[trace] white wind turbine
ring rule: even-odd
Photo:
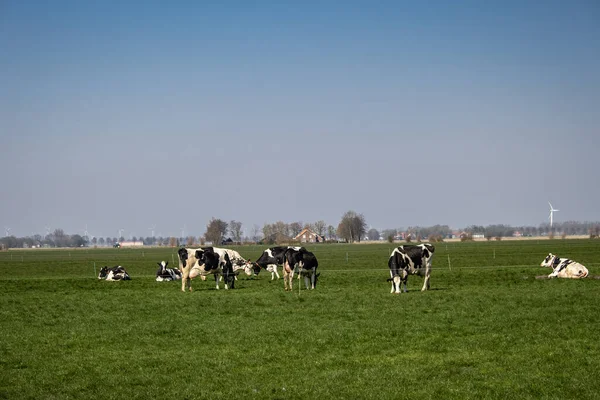
[[[9,227],[5,227],[5,236],[8,237],[10,233],[11,228]]]
[[[549,215],[550,225],[551,229],[553,225],[553,213],[556,212],[561,211],[553,208],[552,204],[548,201],[548,203],[550,207],[550,213]]]
[[[151,232],[151,237],[154,238],[155,234],[154,236],[156,225],[151,226],[153,227],[148,228]]]

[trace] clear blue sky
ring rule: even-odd
[[[446,223],[455,229],[473,224],[537,225],[548,221],[548,200],[559,210],[554,220],[600,220],[599,154],[600,148],[600,2],[596,1],[360,1],[337,2],[234,1],[212,2],[180,1],[0,1],[0,100],[1,186],[0,227],[18,236],[45,232],[45,227],[62,228],[68,233],[82,233],[86,225],[91,235],[116,236],[120,227],[126,235],[149,236],[152,224],[161,235],[179,235],[184,224],[187,234],[201,235],[211,217],[242,222],[247,234],[254,224],[323,220],[336,227],[343,213],[351,209],[365,215],[368,224],[379,229]]]

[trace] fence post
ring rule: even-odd
[[[451,255],[447,254],[448,260],[449,270],[451,270],[451,265],[450,256]]]

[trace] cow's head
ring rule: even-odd
[[[168,261],[162,261],[159,263],[157,263],[160,268],[160,269],[163,273],[166,269],[168,265]]]
[[[187,265],[188,251],[186,248],[180,248],[178,251],[178,255],[181,262],[181,264],[184,268]]]
[[[258,275],[262,269],[260,265],[257,263],[250,260],[248,260],[246,265],[245,269],[248,269],[250,272],[250,274]],[[249,273],[247,272],[246,272],[247,274]]]
[[[548,267],[552,268],[554,267],[553,265],[556,258],[556,256],[551,253],[549,253],[549,255],[541,262],[540,266],[544,267]]]
[[[106,266],[105,266],[103,267],[102,267],[98,275],[98,279],[105,279],[107,277],[109,270],[110,269]]]

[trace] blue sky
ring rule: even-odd
[[[325,220],[336,227],[343,213],[351,209],[365,215],[368,224],[379,229],[444,224],[457,228],[473,224],[537,225],[547,221],[549,200],[559,210],[554,220],[600,221],[598,175],[600,140],[600,3],[593,1],[494,1],[266,2],[7,1],[0,3],[0,126],[2,187],[0,224],[19,236],[45,232],[45,226],[81,234],[86,225],[93,236],[115,236],[121,227],[126,235],[149,236],[152,224],[162,236],[179,234],[184,225],[188,234],[201,235],[211,217],[241,221],[246,231],[263,223]]]

